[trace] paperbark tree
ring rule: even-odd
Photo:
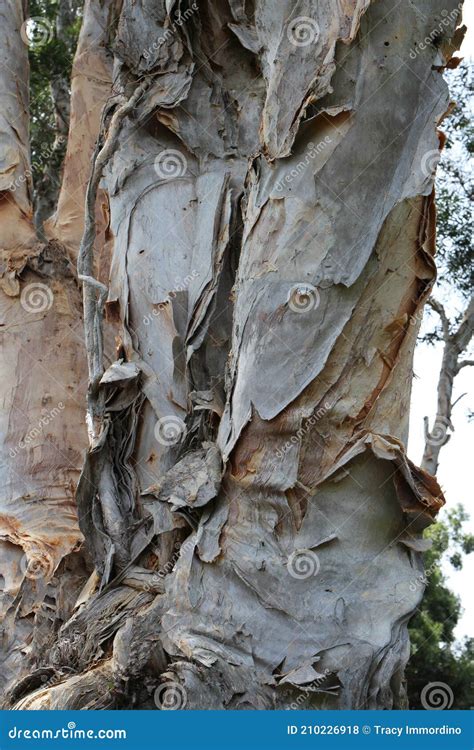
[[[422,568],[423,532],[444,501],[435,479],[408,461],[405,450],[417,314],[429,296],[435,274],[433,173],[427,164],[440,143],[436,128],[449,104],[442,71],[462,39],[459,6],[446,0],[301,2],[103,0],[87,4],[73,74],[70,134],[57,212],[45,226],[50,241],[38,246],[33,234],[28,184],[26,51],[2,68],[0,95],[7,114],[2,122],[2,245],[5,250],[2,304],[7,345],[1,371],[5,414],[2,516],[3,629],[2,676],[6,703],[21,708],[282,708],[302,699],[312,708],[396,708],[405,706],[403,674],[409,651],[407,624],[423,593],[409,584]],[[0,46],[4,60],[26,17],[21,0],[7,2]],[[38,317],[24,303],[31,284],[40,284],[43,302]],[[86,446],[84,374],[88,360],[87,424],[89,444],[77,488],[76,480]],[[80,335],[79,285],[83,287],[85,343]]]

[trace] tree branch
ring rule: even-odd
[[[474,366],[474,360],[465,360],[463,361],[458,363],[456,370],[456,374],[458,374],[462,368],[469,366]]]
[[[470,300],[470,301],[464,313],[463,318],[457,330],[453,336],[453,340],[459,355],[465,350],[474,334],[474,295]]]
[[[455,405],[465,396],[468,394],[466,393],[462,393],[452,404],[451,410],[452,409],[454,409]],[[454,428],[453,429],[454,431]]]
[[[443,338],[445,342],[449,339],[450,335],[450,327],[449,320],[446,313],[444,306],[437,300],[433,297],[430,297],[427,301],[428,305],[435,311],[436,311],[440,318],[443,330]]]

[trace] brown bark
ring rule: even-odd
[[[67,247],[73,258],[77,258],[78,249],[84,226],[84,204],[86,187],[90,175],[91,161],[99,129],[102,110],[107,99],[111,95],[112,79],[112,59],[107,47],[107,43],[110,26],[113,22],[118,3],[113,0],[99,0],[93,3],[86,0],[83,13],[84,17],[73,65],[71,84],[71,112],[63,178],[56,212],[46,227],[47,235],[57,239]],[[107,209],[98,204],[98,221],[102,221],[102,234],[105,228]],[[99,233],[98,242],[104,243],[104,237]]]

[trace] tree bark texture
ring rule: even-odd
[[[460,42],[459,13],[454,1],[286,0],[170,2],[103,1],[87,4],[74,72],[69,143],[57,213],[48,226],[50,242],[39,247],[10,230],[13,214],[7,212],[0,231],[7,254],[4,305],[8,347],[1,373],[6,408],[4,445],[16,447],[37,413],[62,399],[64,408],[40,435],[5,462],[1,521],[3,593],[3,688],[8,704],[21,708],[284,708],[304,694],[307,708],[404,708],[404,669],[409,653],[407,623],[421,600],[420,588],[410,585],[422,568],[423,532],[444,502],[437,481],[405,455],[416,322],[435,278],[433,174],[427,165],[439,146],[437,127],[450,101],[441,72]],[[37,318],[20,313],[22,290],[39,279],[54,295],[54,304]],[[85,447],[85,351],[81,334],[79,284],[84,285],[86,350],[89,361],[88,414],[89,445],[75,495],[81,536],[75,517],[74,490]],[[26,232],[31,222],[28,197],[11,196],[3,171],[6,197],[0,209],[20,216]],[[12,73],[26,85],[26,54],[17,72],[2,74],[0,96],[9,97]],[[27,145],[6,123],[1,131],[20,155]],[[9,23],[21,23],[21,3],[9,2]],[[79,279],[68,269],[79,253]],[[26,122],[26,103],[15,116]]]

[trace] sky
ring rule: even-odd
[[[468,422],[467,415],[469,409],[474,410],[473,396],[474,368],[466,367],[454,380],[454,400],[463,394],[468,393],[454,408],[452,421],[455,429],[448,444],[441,449],[438,479],[444,491],[448,508],[461,502],[472,515],[466,529],[474,533],[474,519],[472,470],[474,438],[474,423]],[[408,454],[415,463],[420,463],[424,444],[423,416],[429,416],[431,424],[436,410],[436,386],[441,363],[442,347],[418,343],[415,354],[414,369],[415,375],[413,386],[410,421],[410,438],[408,448]],[[445,569],[450,588],[460,596],[464,609],[463,615],[455,631],[458,638],[468,635],[473,635],[474,609],[473,585],[474,577],[474,553],[465,557],[462,571],[454,571],[448,564]],[[469,27],[459,55],[474,62],[474,0],[466,0],[463,12],[463,22]]]

